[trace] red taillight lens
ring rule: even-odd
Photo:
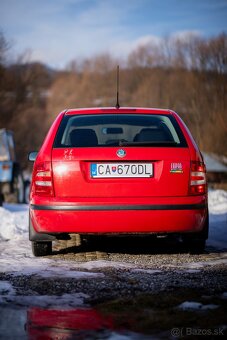
[[[35,165],[33,179],[33,186],[34,194],[42,196],[54,196],[53,184],[52,175],[52,171],[51,162],[43,162]]]
[[[189,192],[190,195],[196,195],[205,194],[207,190],[206,175],[206,168],[204,163],[193,161],[191,164],[190,181]]]

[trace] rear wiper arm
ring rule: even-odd
[[[135,142],[119,141],[119,146],[173,146],[173,147],[179,144],[174,141],[143,141]]]

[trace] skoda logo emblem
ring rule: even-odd
[[[119,149],[117,152],[117,156],[122,158],[123,157],[127,156],[126,155],[126,153],[123,149]]]

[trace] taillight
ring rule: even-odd
[[[44,162],[36,164],[35,165],[34,169],[33,182],[33,186],[34,194],[42,196],[54,196],[53,184],[52,175],[52,171],[51,162]]]
[[[191,164],[190,178],[189,193],[191,195],[198,195],[205,194],[207,190],[206,175],[206,168],[204,163],[193,161]]]

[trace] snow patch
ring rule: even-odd
[[[30,241],[22,239],[21,240],[6,242],[2,245],[0,242],[0,251],[1,255],[0,260],[1,271],[13,275],[17,276],[19,273],[25,275],[35,275],[40,276],[45,278],[50,277],[50,278],[59,277],[79,279],[100,278],[106,276],[102,273],[93,273],[85,271],[80,271],[80,265],[78,264],[75,269],[73,261],[65,261],[48,258],[35,258],[31,253]]]
[[[15,291],[10,282],[6,281],[0,281],[0,295],[15,295]]]
[[[77,264],[77,268],[85,269],[90,270],[98,269],[103,268],[118,268],[131,268],[136,266],[133,264],[124,263],[120,262],[115,262],[103,260],[98,260],[96,261],[91,261],[79,264]]]
[[[132,273],[139,273],[150,274],[152,275],[157,274],[162,272],[161,270],[157,270],[143,269],[138,269],[140,268],[131,270]]]
[[[208,192],[208,196],[209,212],[212,214],[223,214],[227,213],[227,191],[221,190],[211,190]],[[227,223],[226,226],[227,228]]]
[[[28,208],[26,205],[26,210],[22,211],[12,212],[2,207],[0,207],[0,241],[6,241],[14,239],[19,237],[28,233]]]
[[[44,278],[53,277],[59,277],[61,276],[65,278],[72,278],[80,280],[80,279],[97,278],[102,278],[106,276],[102,273],[95,273],[89,272],[75,271],[71,269],[67,268],[63,271],[62,268],[56,268],[52,267],[47,269],[43,272],[38,272],[38,276],[40,276]]]
[[[185,301],[176,308],[183,310],[184,311],[192,311],[203,310],[201,311],[217,309],[220,306],[213,304],[211,304],[205,305],[201,303],[192,301]]]
[[[227,250],[227,191],[221,190],[211,190],[208,194],[208,199],[210,219],[210,223],[209,238],[207,242],[207,245],[223,251],[223,250]]]
[[[54,296],[56,295],[50,296],[46,295],[34,296],[35,295],[28,296],[20,295],[16,296],[12,295],[7,296],[3,295],[0,296],[0,304],[2,305],[6,305],[11,304],[18,305],[26,307],[33,306],[31,307],[53,308],[57,308],[59,307],[68,309],[77,307],[84,306],[84,300],[89,297],[89,296],[83,293],[78,293],[74,294],[64,294],[60,296]]]
[[[197,269],[201,269],[205,267],[206,266],[223,265],[221,264],[227,265],[227,254],[225,253],[222,254],[218,257],[220,258],[215,259],[215,260],[195,262],[190,263],[186,263],[182,265],[183,268],[195,271]]]

